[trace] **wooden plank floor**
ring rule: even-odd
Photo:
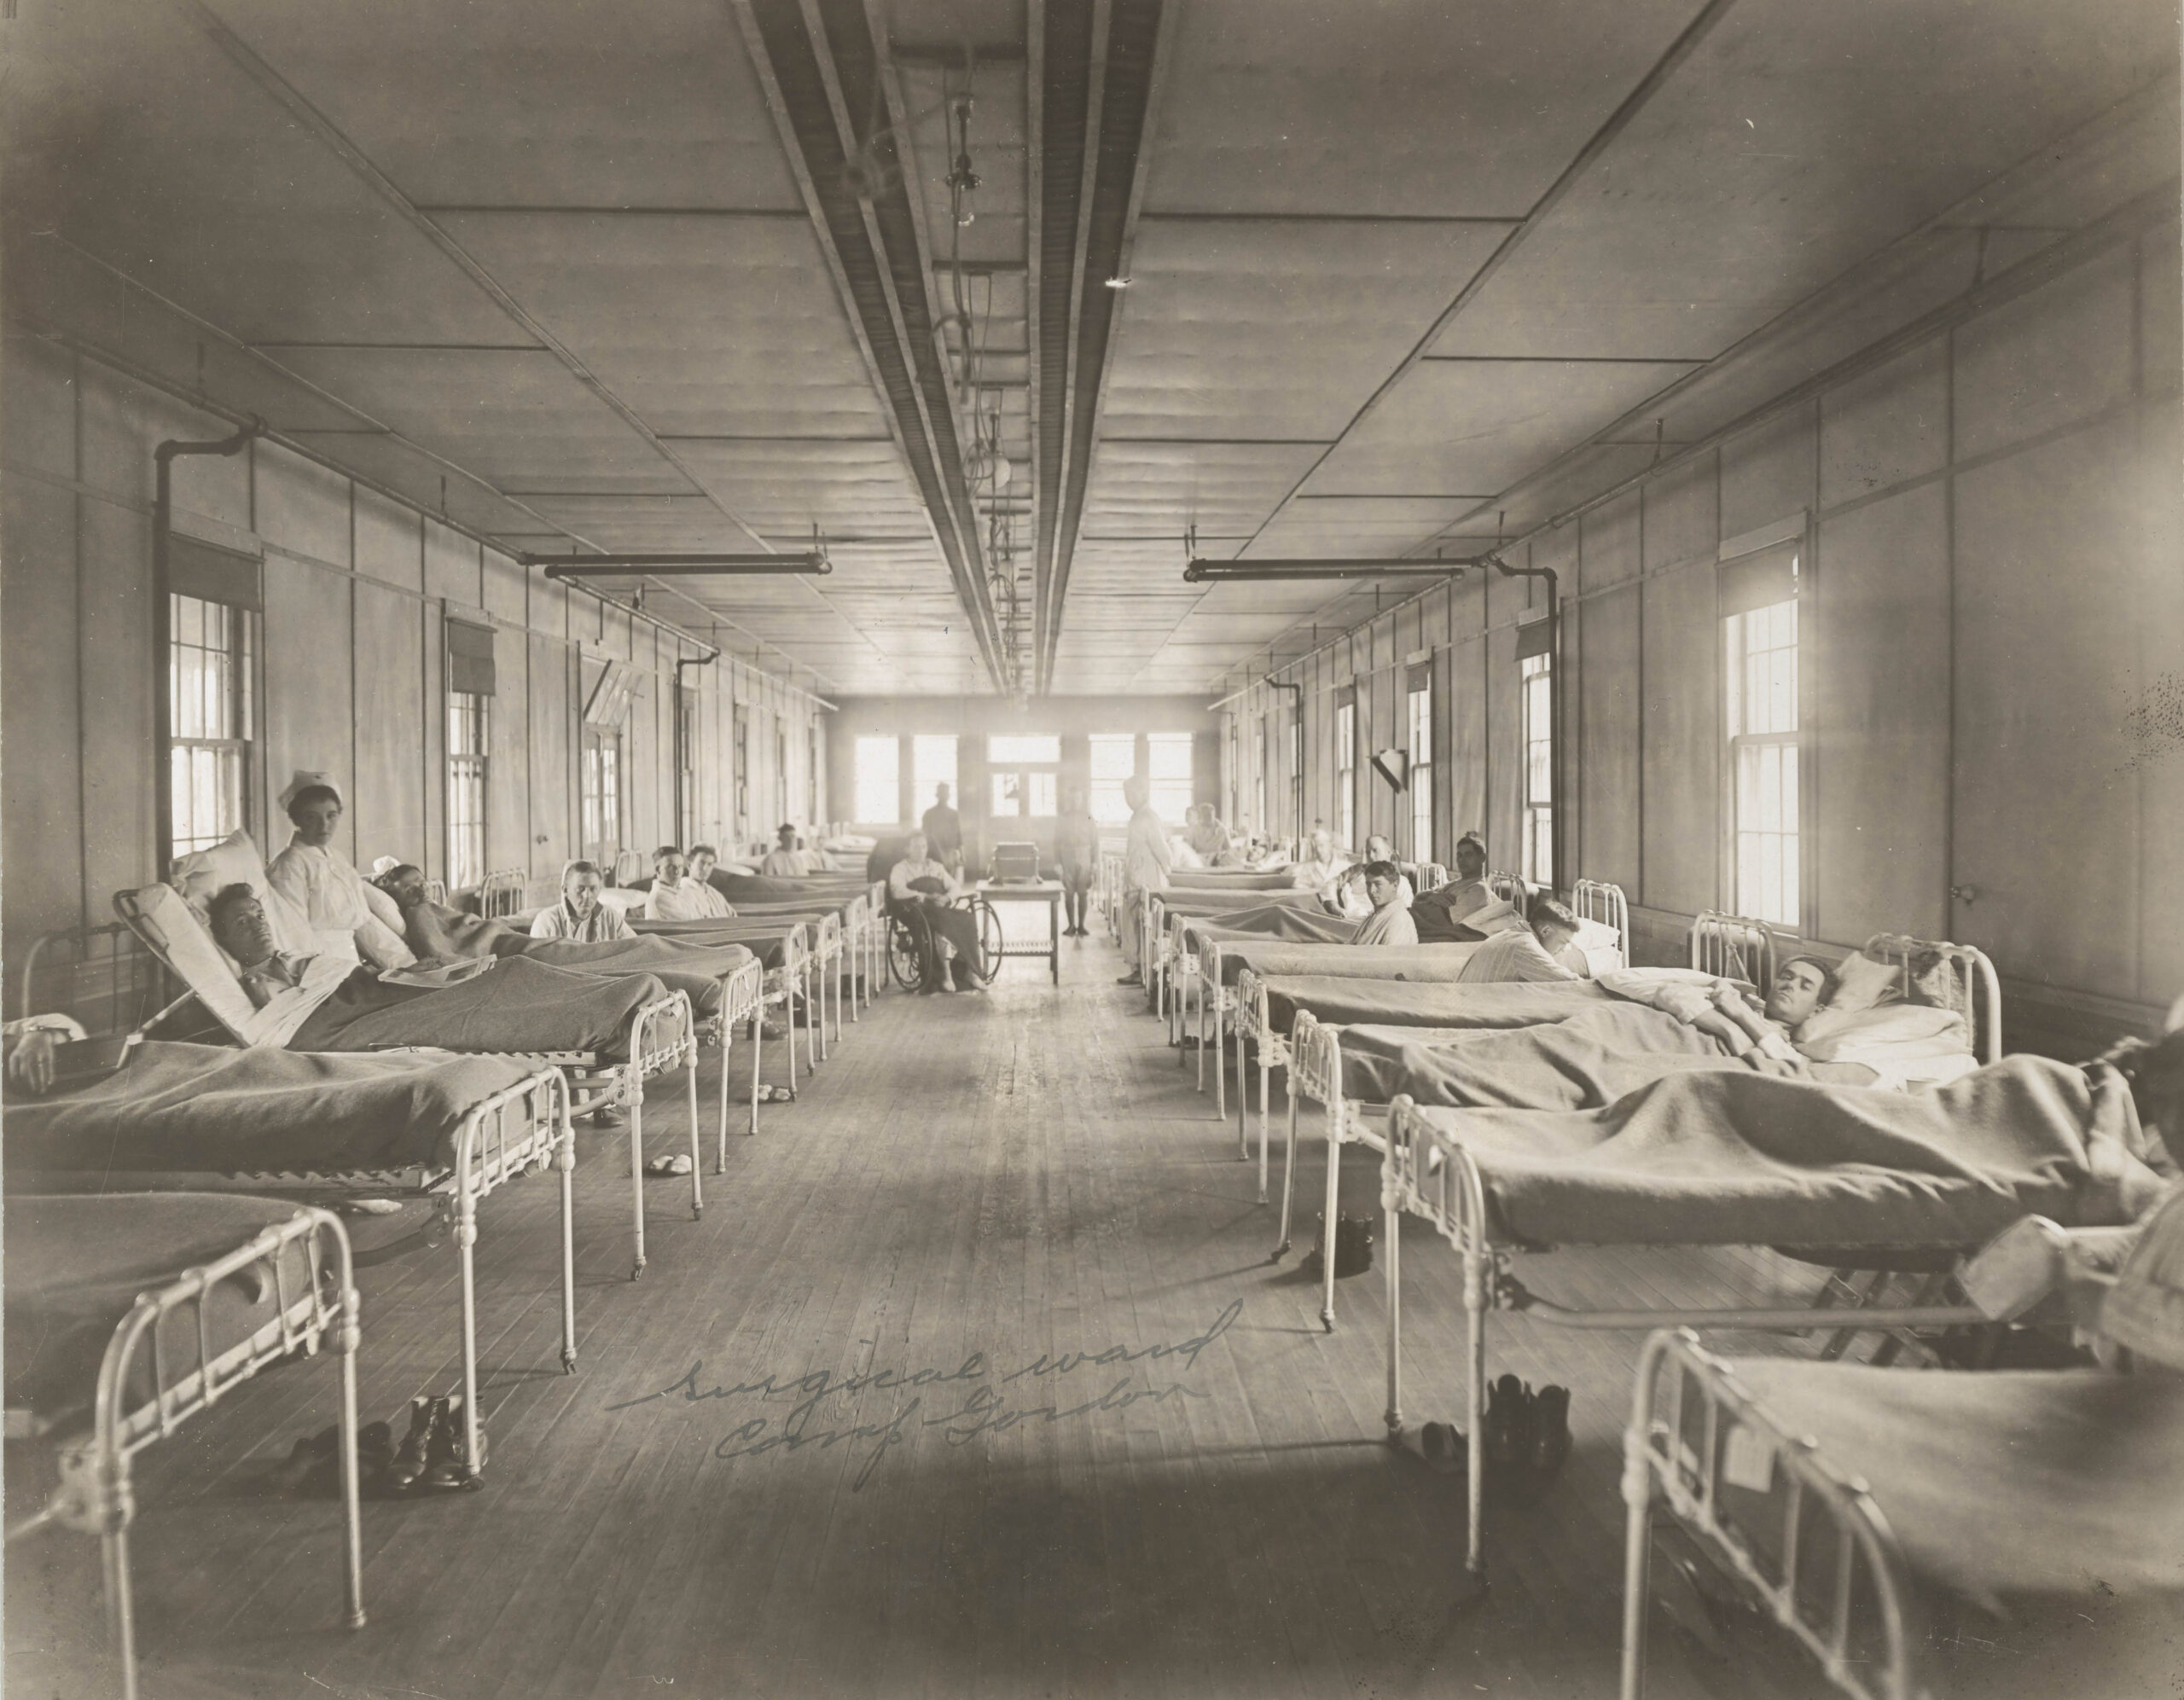
[[[1269,1266],[1275,1212],[1136,994],[1114,986],[1118,953],[1101,938],[1070,948],[1058,990],[1040,963],[1013,962],[988,995],[881,999],[753,1140],[737,1132],[701,1222],[689,1219],[687,1182],[649,1182],[649,1270],[629,1281],[626,1148],[618,1133],[584,1131],[578,1187],[581,1373],[558,1372],[555,1189],[542,1178],[487,1200],[479,1250],[481,1355],[492,1446],[483,1492],[365,1506],[367,1629],[337,1627],[338,1510],[266,1492],[266,1468],[333,1413],[332,1369],[305,1364],[266,1376],[141,1462],[136,1568],[147,1695],[706,1696],[1589,1695],[1614,1692],[1620,1560],[1618,1437],[1635,1340],[1496,1321],[1489,1348],[1497,1366],[1571,1385],[1577,1455],[1541,1502],[1495,1517],[1491,1596],[1459,1610],[1461,1486],[1383,1443],[1383,1295],[1378,1274],[1338,1288],[1339,1332],[1325,1335],[1296,1258]],[[54,1531],[8,1552],[9,1693],[98,1692],[96,1543]],[[457,1384],[456,1265],[449,1250],[365,1272],[364,1415],[404,1423],[410,1395]],[[1407,1414],[1457,1412],[1459,1292],[1445,1246],[1406,1233]],[[1578,1298],[1651,1291],[1717,1297],[1790,1276],[1740,1256],[1564,1256],[1540,1285]],[[674,1081],[654,1087],[649,1146],[688,1148]],[[1707,1692],[1662,1637],[1653,1692]],[[1349,1208],[1374,1197],[1369,1163],[1345,1171]],[[1312,1146],[1298,1192],[1316,1199],[1319,1154]]]

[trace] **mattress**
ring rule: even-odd
[[[127,1065],[114,1076],[40,1099],[8,1097],[0,1140],[8,1174],[143,1171],[230,1174],[320,1173],[444,1166],[451,1160],[453,1134],[470,1108],[536,1071],[531,1065],[509,1058],[432,1053],[376,1056],[146,1041],[133,1050]]]
[[[1322,1024],[1508,1029],[1560,1020],[1589,1005],[1610,1002],[1610,993],[1589,982],[1502,983],[1456,985],[1301,975],[1275,977],[1266,980],[1269,1022],[1276,1034],[1288,1034],[1298,1009],[1309,1009]]]
[[[1513,1243],[1973,1248],[2027,1214],[2044,1216],[2067,1227],[2133,1222],[2160,1198],[2164,1184],[2131,1152],[2138,1131],[2128,1090],[2111,1070],[2099,1076],[2043,1058],[2019,1054],[1929,1094],[1885,1093],[1740,1071],[1677,1073],[1638,1088],[1603,1109],[1577,1111],[1420,1109],[1424,1122],[1469,1152],[1482,1175],[1491,1239]]]
[[[5,1373],[7,1405],[67,1428],[90,1409],[104,1352],[138,1297],[237,1249],[267,1227],[293,1217],[294,1204],[240,1195],[177,1193],[10,1198],[5,1202]],[[280,1292],[270,1262],[263,1262],[217,1283],[202,1308],[213,1361],[280,1316]],[[170,1313],[158,1329],[160,1361],[169,1386],[200,1365],[199,1306],[193,1304]],[[284,1248],[282,1277],[291,1304],[311,1295],[319,1273],[311,1264],[309,1239]],[[149,1342],[136,1356],[123,1401],[125,1413],[153,1397]]]
[[[1292,888],[1292,877],[1286,869],[1269,872],[1235,869],[1200,868],[1197,869],[1170,869],[1168,877],[1170,888],[1220,892],[1286,891]]]
[[[1225,913],[1214,917],[1191,919],[1185,932],[1195,949],[1212,943],[1234,942],[1349,944],[1355,939],[1361,923],[1292,904],[1270,904],[1263,907]]]
[[[1736,1376],[1791,1434],[1811,1436],[1836,1469],[1866,1480],[1916,1580],[1991,1607],[2013,1596],[2080,1593],[2098,1586],[2108,1593],[2171,1593],[2184,1607],[2184,1378],[2158,1375],[2117,1376],[2096,1371],[1955,1373],[1774,1360],[1738,1360]],[[1729,1488],[1722,1510],[1757,1533],[1771,1532],[1779,1495]]]
[[[357,1052],[424,1045],[462,1052],[588,1052],[621,1060],[629,1018],[641,1006],[666,995],[662,982],[650,973],[607,977],[555,967],[522,956],[497,959],[491,971],[458,984],[428,989],[387,983],[363,973],[352,976],[305,1019],[287,1046],[293,1052]]]

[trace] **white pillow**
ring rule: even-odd
[[[284,954],[311,954],[317,947],[315,934],[303,912],[288,897],[270,887],[262,855],[248,832],[239,829],[217,845],[176,859],[168,882],[183,898],[209,936],[209,908],[212,897],[232,884],[244,884],[257,896],[268,917],[276,949]]]

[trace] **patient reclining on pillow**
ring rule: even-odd
[[[213,940],[238,966],[238,979],[254,1008],[264,1009],[281,990],[301,988],[313,958],[278,950],[270,918],[252,886],[238,881],[224,888],[210,900],[207,920]]]

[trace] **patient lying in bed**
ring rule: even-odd
[[[498,939],[520,936],[504,922],[465,913],[430,899],[421,869],[411,864],[398,864],[375,882],[395,901],[403,915],[405,943],[423,961],[492,956]]]

